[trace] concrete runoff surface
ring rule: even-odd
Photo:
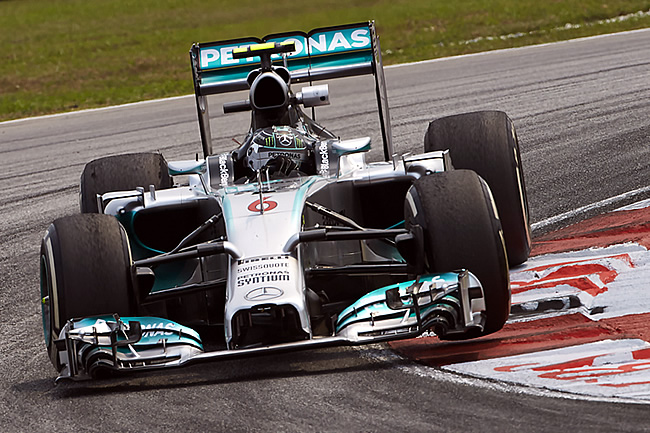
[[[593,397],[615,398],[650,403],[650,244],[650,207],[645,203],[605,214],[545,235],[535,240],[531,258],[524,264],[511,270],[512,312],[510,319],[502,331],[479,339],[462,342],[441,342],[434,336],[391,343],[391,347],[407,357],[444,370],[476,377]]]

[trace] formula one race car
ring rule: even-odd
[[[81,175],[80,196],[81,213],[55,220],[43,238],[40,257],[43,324],[48,353],[61,378],[78,380],[108,374],[179,366],[195,362],[335,345],[355,345],[416,337],[429,330],[442,339],[470,339],[500,330],[510,310],[509,266],[526,260],[530,250],[528,211],[517,138],[511,121],[503,112],[478,112],[437,119],[428,126],[422,155],[394,155],[380,48],[373,22],[314,30],[194,45],[190,52],[204,159],[168,162],[158,153],[140,153],[107,157],[89,162]],[[330,103],[328,86],[312,82],[364,74],[374,76],[385,161],[366,162],[371,138],[340,139],[302,110]],[[251,128],[240,147],[230,152],[213,154],[207,95],[249,89],[249,99],[223,104],[224,112],[251,111]],[[308,84],[295,94],[289,85]]]

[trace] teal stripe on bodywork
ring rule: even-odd
[[[221,193],[222,199],[222,210],[226,231],[226,235],[228,232],[228,227],[232,227],[233,221],[232,205],[231,204],[228,193],[224,191],[222,195]]]
[[[195,261],[190,260],[181,261],[161,264],[155,267],[155,278],[151,293],[181,285],[187,281],[193,274],[196,268]],[[137,215],[137,211],[132,211],[117,215],[116,217],[120,223],[124,226],[127,232],[132,256],[134,260],[139,260],[166,253],[168,251],[161,251],[150,247],[142,243],[139,238],[135,235],[134,222]]]
[[[116,216],[119,222],[124,226],[127,231],[132,253],[134,260],[142,259],[156,255],[165,253],[164,251],[160,251],[149,247],[143,244],[135,234],[134,221],[138,211],[123,212]]]
[[[292,222],[296,224],[295,227],[302,227],[301,222],[302,212],[304,207],[305,197],[309,189],[316,181],[317,177],[311,176],[306,182],[301,185],[298,192],[295,197],[294,204],[292,211]],[[297,217],[299,219],[296,221],[293,219]]]
[[[399,228],[404,228],[405,226],[405,221],[403,220],[387,228],[386,230],[394,229]]]

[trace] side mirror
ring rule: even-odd
[[[360,138],[339,141],[335,141],[332,145],[333,150],[336,154],[341,155],[363,152],[369,151],[371,141],[370,137],[364,137]]]
[[[204,160],[185,160],[181,161],[174,161],[168,163],[168,171],[171,176],[185,175],[196,174],[201,174],[205,172],[206,168],[206,164]]]

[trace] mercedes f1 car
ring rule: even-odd
[[[356,345],[416,337],[430,331],[442,339],[470,339],[500,330],[510,311],[509,266],[526,261],[531,247],[526,194],[517,138],[513,124],[504,112],[490,111],[461,114],[432,121],[425,135],[423,154],[394,154],[380,46],[373,22],[312,30],[192,45],[190,53],[203,158],[168,163],[159,153],[138,153],[101,158],[86,164],[80,179],[80,213],[54,220],[42,240],[40,259],[42,314],[47,351],[61,379],[79,380],[123,372],[168,368],[197,362],[335,345]],[[371,138],[340,139],[303,110],[329,104],[329,86],[315,82],[365,74],[374,78],[384,161],[368,162]],[[214,154],[207,96],[248,89],[248,99],[223,104],[224,112],[250,111],[252,119],[245,139],[236,150]],[[291,86],[305,85],[295,93]]]

